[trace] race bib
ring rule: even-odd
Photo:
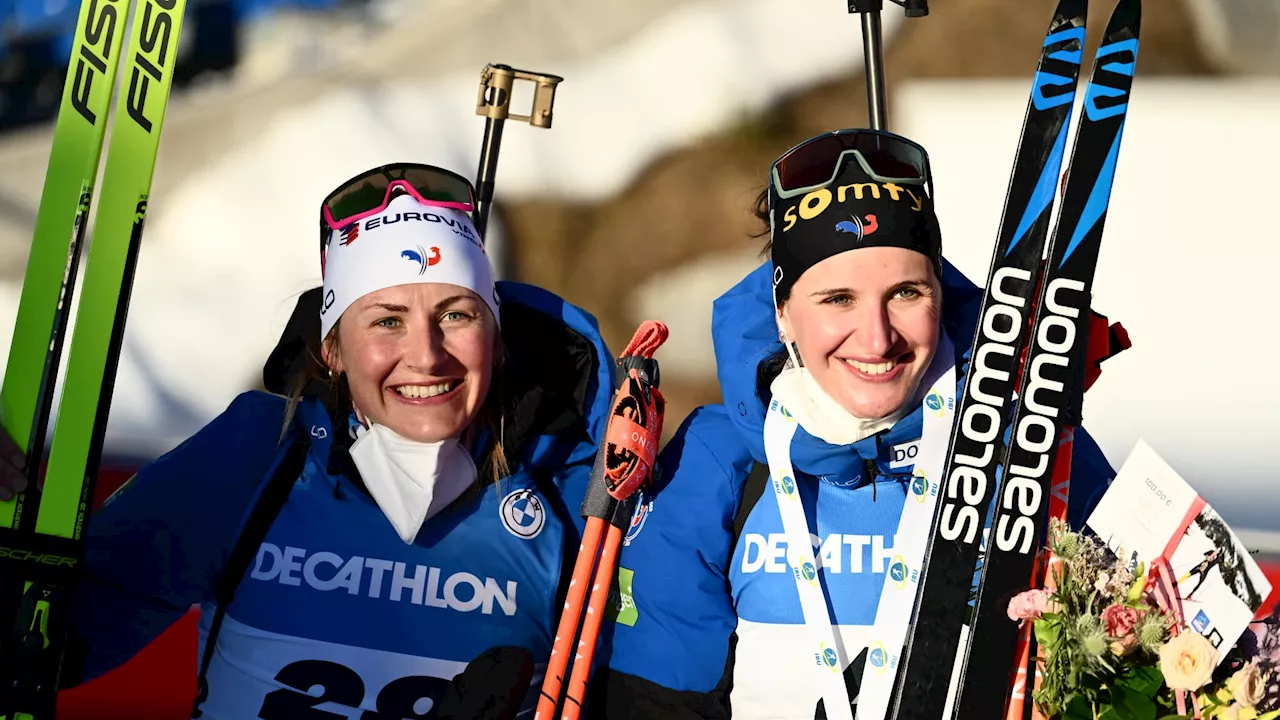
[[[452,679],[466,668],[465,663],[414,656],[276,634],[252,628],[227,616],[220,632],[218,645],[208,671],[209,697],[200,708],[200,720],[242,720],[249,717],[264,720],[295,720],[345,718],[356,720],[398,720],[402,718],[426,718],[451,685]]]

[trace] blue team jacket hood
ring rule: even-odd
[[[778,336],[772,297],[772,264],[767,261],[715,301],[713,307],[712,333],[723,400],[740,438],[757,462],[766,463],[763,436],[766,407],[756,394],[757,370],[760,363],[783,348]],[[873,459],[879,454],[876,438],[867,438],[853,445],[853,453],[846,447],[837,448],[815,438],[800,428],[793,443],[792,460],[797,470],[825,478],[846,480],[861,474],[855,469],[864,459]],[[969,354],[983,291],[943,259],[943,328],[952,341],[959,363]],[[898,438],[917,437],[920,429],[921,417],[918,411],[901,420],[880,442],[893,442]]]

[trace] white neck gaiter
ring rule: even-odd
[[[457,439],[451,439],[430,443],[417,442],[402,437],[387,427],[372,423],[367,427],[355,422],[353,431],[357,438],[350,448],[349,453],[367,488],[406,545],[413,542],[425,521],[459,497],[477,479],[477,469],[468,451]]]
[[[851,444],[893,426],[920,404],[918,388],[898,410],[886,417],[870,419],[860,418],[851,414],[825,392],[799,360],[792,344],[787,342],[787,350],[791,360],[770,386],[772,394],[796,419],[806,432],[829,444],[839,446]]]

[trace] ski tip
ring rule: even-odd
[[[1105,33],[1108,40],[1120,40],[1128,38],[1136,38],[1139,32],[1141,16],[1141,0],[1118,0],[1112,14]]]
[[[1088,0],[1059,0],[1055,13],[1055,19],[1053,24],[1055,28],[1068,25],[1075,27],[1084,28],[1086,25],[1088,4]]]
[[[1040,62],[1037,68],[1037,77],[1040,73],[1047,72],[1055,79],[1059,79],[1064,71],[1060,65],[1056,69],[1048,63],[1053,60],[1067,62],[1074,66],[1071,77],[1075,78],[1081,64],[1086,37],[1086,18],[1087,0],[1060,0],[1044,39]],[[1037,79],[1037,93],[1041,89]]]

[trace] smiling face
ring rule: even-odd
[[[419,283],[391,287],[362,296],[344,312],[337,326],[337,342],[327,337],[324,347],[325,361],[336,373],[345,372],[353,404],[363,420],[385,426],[410,441],[431,442],[460,437],[478,414],[490,389],[498,334],[496,324],[485,303],[471,290],[444,283]]]
[[[938,342],[941,289],[929,259],[921,253],[894,247],[870,247],[836,254],[808,268],[795,283],[778,316],[779,325],[818,385],[846,410],[858,418],[875,419],[893,414],[913,397],[936,352]]]

